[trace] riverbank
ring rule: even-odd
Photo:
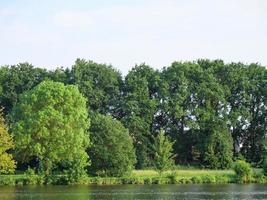
[[[157,172],[153,170],[134,170],[131,176],[125,177],[84,177],[75,184],[86,185],[108,185],[131,184],[195,184],[218,184],[235,183],[239,183],[238,178],[235,174],[233,170],[209,170],[192,169],[188,170],[180,170],[168,171],[164,172],[160,177]],[[9,185],[13,186],[18,185],[50,185],[48,184],[57,185],[65,185],[69,184],[67,177],[62,175],[56,175],[48,177],[44,177],[39,175],[16,174],[14,175],[0,175],[0,185]],[[250,183],[260,183],[267,184],[267,177],[262,174],[260,170],[254,170],[253,176],[251,178]]]

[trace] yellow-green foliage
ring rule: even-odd
[[[0,110],[0,173],[10,173],[14,172],[16,165],[14,160],[13,159],[12,155],[7,153],[6,151],[13,148],[14,147],[12,138],[8,133],[7,127],[6,127],[3,116],[2,115],[2,110]]]
[[[186,177],[190,177],[204,175],[217,175],[215,176],[224,175],[234,175],[234,171],[232,170],[219,170],[195,169],[185,170],[187,169],[182,170],[176,169],[178,170],[172,170],[174,171],[168,170],[163,172],[163,175],[167,175],[166,176],[174,173],[177,175],[175,176]],[[137,176],[148,177],[148,176],[153,177],[158,176],[158,175],[157,171],[153,170],[134,170],[133,172],[133,176]]]
[[[234,169],[237,176],[239,182],[246,183],[251,181],[252,176],[253,172],[251,167],[250,164],[242,160],[239,160],[235,162]]]

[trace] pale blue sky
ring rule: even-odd
[[[156,68],[170,65],[175,60],[182,61],[203,58],[215,59],[220,58],[228,62],[233,61],[241,61],[246,63],[257,62],[267,66],[267,0],[135,0],[94,0],[0,0],[0,65],[11,64],[27,61],[37,66],[49,68],[54,68],[60,66],[71,66],[78,57],[92,60],[102,63],[110,63],[125,74],[134,65],[144,62]]]

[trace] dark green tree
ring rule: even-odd
[[[4,111],[6,115],[11,110],[14,105],[18,101],[19,95],[23,93],[23,92],[31,89],[42,81],[47,77],[47,73],[46,69],[36,68],[32,65],[28,63],[21,63],[17,65],[8,66],[4,66],[0,68],[0,105],[6,109]]]
[[[123,92],[123,101],[121,109],[122,111],[122,121],[125,126],[130,130],[130,135],[132,136],[136,150],[137,161],[136,168],[140,169],[148,166],[151,164],[150,159],[152,153],[151,151],[152,145],[153,123],[154,117],[157,110],[158,101],[157,103],[158,87],[159,87],[158,83],[160,79],[159,73],[154,70],[150,67],[144,64],[135,67],[126,75],[125,82]]]
[[[118,176],[129,175],[133,169],[136,162],[136,158],[133,145],[132,139],[129,134],[128,130],[118,121],[110,116],[106,116],[98,114],[92,117],[92,124],[90,129],[92,145],[88,150],[88,153],[91,159],[92,164],[89,168],[89,173],[96,174],[102,176]]]
[[[77,59],[71,70],[70,83],[77,85],[80,91],[88,100],[88,108],[90,112],[96,112],[104,114],[113,114],[117,113],[117,108],[118,100],[120,96],[120,88],[122,80],[120,73],[114,69],[111,65],[99,64],[92,61],[86,61],[82,59]]]
[[[249,105],[250,98],[247,92],[248,91],[249,83],[246,66],[241,63],[235,63],[225,64],[221,61],[211,61],[203,60],[198,62],[200,62],[202,66],[206,66],[210,71],[212,71],[217,80],[223,87],[226,101],[227,109],[227,120],[228,128],[231,133],[233,140],[233,148],[234,156],[237,156],[240,150],[240,146],[243,142],[243,137],[247,129],[247,122],[250,118],[250,114],[248,105]]]
[[[241,151],[248,161],[258,164],[258,165],[263,162],[266,150],[265,141],[267,137],[267,69],[257,64],[252,64],[248,66],[247,72],[248,74],[249,84],[247,94],[249,97],[249,104],[247,104],[247,108],[249,109],[250,117],[246,125],[247,128],[245,133],[243,136],[243,141]]]
[[[193,137],[193,131],[196,126],[196,122],[193,111],[195,107],[194,102],[193,96],[194,84],[199,73],[201,73],[201,69],[195,63],[191,63],[187,62],[186,63],[174,62],[170,67],[164,68],[161,74],[162,86],[159,91],[160,91],[159,100],[161,103],[157,112],[156,121],[158,127],[162,127],[166,130],[166,134],[170,136],[175,143],[174,148],[175,153],[177,153],[176,162],[189,162],[193,160],[193,149],[195,141],[195,134]]]
[[[206,142],[204,160],[205,161],[207,166],[214,169],[224,169],[229,168],[232,166],[233,158],[233,141],[231,135],[227,128],[228,127],[217,125],[212,129],[212,131],[208,138],[206,138],[205,144]]]

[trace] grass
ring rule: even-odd
[[[128,184],[191,184],[210,183],[214,184],[219,183],[238,183],[238,180],[233,170],[218,170],[196,169],[178,169],[171,171],[165,171],[161,176],[154,170],[134,170],[131,176],[123,177],[85,177],[80,180],[75,184],[92,185],[105,185]],[[14,175],[0,175],[0,185],[33,185],[54,184],[58,185],[69,184],[65,176],[59,175],[50,177],[47,181],[43,176],[36,175],[16,174]],[[267,177],[262,174],[261,170],[254,170],[254,174],[251,182],[256,183],[267,183]]]
[[[235,174],[233,170],[216,170],[198,169],[192,169],[188,170],[182,169],[184,170],[176,169],[178,170],[169,171],[165,171],[163,174],[163,176],[167,176],[174,173],[178,176],[181,177],[190,177],[202,175],[233,175]],[[132,174],[134,175],[132,176],[145,177],[149,176],[152,177],[157,177],[158,175],[158,173],[154,170],[134,170]]]

